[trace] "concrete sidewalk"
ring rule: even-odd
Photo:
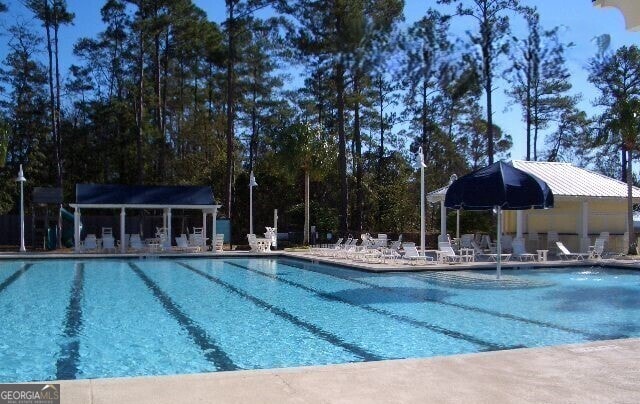
[[[543,348],[523,349],[422,359],[412,359],[300,368],[227,372],[177,376],[61,381],[62,403],[135,403],[139,404],[188,403],[431,403],[630,403],[640,403],[640,338]]]

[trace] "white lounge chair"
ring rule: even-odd
[[[399,241],[392,241],[388,248],[392,250],[395,250],[396,252],[400,249],[401,245],[401,241],[397,240]]]
[[[405,253],[403,259],[407,260],[409,264],[413,264],[422,261],[425,263],[433,263],[433,258],[420,254],[415,246],[408,246],[404,247]]]
[[[382,262],[386,262],[388,260],[397,260],[397,259],[402,257],[400,253],[398,252],[398,248],[393,248],[393,245],[392,247],[386,248],[381,249],[381,254]],[[399,244],[401,242],[397,242],[399,246]]]
[[[597,237],[594,246],[590,247],[589,259],[602,259],[604,252],[605,244],[606,240],[603,238]]]
[[[110,252],[110,251],[115,253],[116,251],[115,240],[111,235],[107,235],[102,237],[102,250],[105,251]]]
[[[167,248],[171,248],[172,245],[170,237],[168,233],[168,229],[165,227],[156,227],[156,231],[155,236],[158,240],[160,245],[160,248],[164,249]]]
[[[347,259],[352,257],[355,252],[359,251],[359,246],[357,246],[358,239],[352,239],[349,243],[345,243],[344,247],[333,254],[332,257],[338,259]]]
[[[462,234],[460,240],[460,248],[473,248],[472,243],[474,240],[474,235],[472,234]]]
[[[453,248],[450,243],[446,242],[438,242],[438,248],[437,255],[439,263],[462,263],[462,257],[456,254]]]
[[[522,261],[529,260],[535,261],[537,258],[537,254],[527,253],[525,248],[524,239],[520,238],[516,238],[512,243],[512,247],[513,251],[512,256],[513,258],[518,259]]]
[[[556,241],[556,245],[559,251],[559,256],[563,259],[570,259],[583,260],[586,258],[584,257],[588,257],[591,255],[588,253],[574,253],[570,252],[567,248],[562,242],[558,241]]]
[[[485,252],[478,244],[475,240],[471,240],[471,245],[474,250],[474,252],[476,260],[480,258],[481,257],[486,257],[487,255]]]
[[[98,242],[95,234],[87,234],[84,241],[81,242],[81,250],[84,252],[92,251],[97,252],[99,248],[98,246]]]
[[[188,240],[185,234],[181,234],[180,236],[175,238],[176,242],[176,246],[172,248],[177,251],[196,252],[200,252],[201,248],[200,246],[193,246],[189,245]]]
[[[495,252],[496,248],[496,244],[495,243],[491,241],[491,237],[487,234],[486,234],[481,237],[480,247],[483,249],[493,252]]]
[[[130,235],[129,244],[129,249],[135,251],[142,251],[146,248],[144,244],[141,239],[140,235],[138,234],[132,234]]]
[[[334,250],[341,248],[341,245],[344,239],[344,238],[341,237],[333,244],[323,247],[315,247],[311,249],[312,254],[320,256],[321,255],[325,255],[325,253],[329,251]]]

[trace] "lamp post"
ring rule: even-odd
[[[16,181],[20,183],[20,248],[19,252],[26,252],[24,237],[24,206],[23,189],[23,185],[26,180],[23,171],[21,164]]]
[[[251,171],[250,176],[249,182],[250,198],[250,215],[249,220],[250,218],[249,227],[249,233],[254,235],[253,230],[253,214],[252,191],[253,187],[254,187],[258,185],[256,181],[255,182],[255,177],[253,171]]]
[[[420,169],[421,175],[421,184],[420,207],[421,214],[420,229],[420,243],[421,251],[424,255],[425,249],[425,186],[424,169],[426,165],[424,161],[424,155],[422,147],[419,147],[418,151],[417,160],[417,164]]]

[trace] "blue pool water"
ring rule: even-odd
[[[341,363],[387,359],[445,355],[640,336],[640,272],[592,267],[505,271],[504,280],[496,281],[492,271],[373,274],[282,258],[260,259],[55,260],[26,262],[0,261],[0,382],[174,374]]]

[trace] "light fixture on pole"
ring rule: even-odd
[[[24,206],[23,189],[23,185],[26,180],[23,171],[21,164],[16,181],[20,183],[20,248],[19,252],[26,252],[24,237]]]
[[[460,240],[460,210],[458,209],[455,211],[457,212],[456,223],[456,239]],[[455,173],[450,176],[449,182],[449,186],[458,179],[457,175]]]
[[[421,177],[421,183],[420,206],[421,217],[420,226],[420,243],[421,251],[424,255],[425,249],[425,186],[424,169],[426,165],[424,161],[424,155],[422,147],[419,147],[416,162],[419,169],[420,167]]]
[[[251,171],[250,174],[249,184],[250,196],[250,215],[249,220],[250,218],[249,227],[249,233],[254,235],[253,230],[253,203],[252,191],[253,187],[254,187],[258,185],[256,181],[255,182],[255,177],[253,171]]]

